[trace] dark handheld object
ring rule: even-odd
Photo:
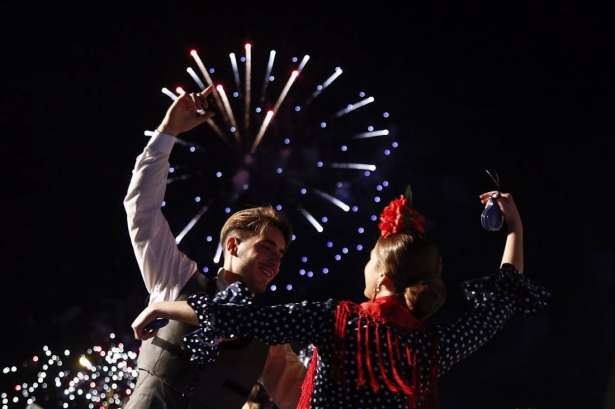
[[[504,220],[498,205],[492,196],[490,197],[486,207],[483,211],[481,215],[481,223],[484,228],[489,231],[498,231],[502,226]],[[499,194],[500,189],[499,182],[499,177],[496,172],[494,177],[487,169],[487,172],[492,179],[496,183],[496,187]]]
[[[164,327],[165,326],[169,323],[169,319],[160,318],[151,322],[144,327],[145,330],[153,331],[153,330]]]

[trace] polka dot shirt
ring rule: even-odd
[[[473,307],[455,321],[445,325],[436,325],[424,332],[408,331],[391,324],[379,325],[372,321],[360,321],[359,314],[348,314],[343,341],[343,356],[339,356],[333,342],[338,301],[293,303],[268,307],[258,307],[252,304],[248,288],[236,282],[211,300],[203,293],[192,295],[187,301],[199,318],[201,328],[185,337],[184,341],[193,354],[193,359],[208,363],[216,358],[219,338],[235,336],[252,336],[272,345],[297,341],[315,345],[318,351],[310,408],[422,408],[424,392],[432,388],[429,373],[433,360],[437,362],[438,376],[446,372],[456,363],[473,352],[491,338],[516,311],[528,316],[546,304],[550,293],[530,281],[508,264],[498,272],[487,277],[463,283],[463,291]],[[387,379],[401,377],[414,388],[416,399],[412,401],[405,392],[389,390]],[[334,362],[341,363],[343,377],[336,376],[332,370]],[[371,367],[371,373],[361,375],[367,366]]]

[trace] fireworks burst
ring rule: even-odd
[[[297,300],[297,290],[307,292],[319,284],[342,274],[337,264],[347,257],[367,253],[377,232],[376,221],[381,209],[380,194],[387,200],[395,194],[385,192],[388,186],[386,170],[398,145],[388,113],[377,105],[377,98],[352,84],[340,67],[315,62],[308,56],[278,56],[276,51],[253,58],[251,45],[246,44],[243,55],[229,54],[230,63],[226,70],[206,66],[196,49],[190,53],[194,67],[187,67],[188,82],[173,89],[163,88],[162,93],[174,100],[182,89],[188,92],[200,91],[212,84],[216,87],[210,98],[210,106],[217,114],[204,125],[182,135],[172,153],[164,212],[175,232],[177,244],[209,274],[214,274],[222,259],[218,234],[227,215],[250,205],[271,204],[288,215],[294,230],[293,243],[285,256],[284,271],[272,282],[273,298],[288,294]],[[11,386],[0,392],[1,408],[121,408],[130,395],[136,381],[136,351],[130,351],[111,334],[106,342],[75,355],[68,351],[58,354],[45,347],[19,366],[3,368],[2,384]]]
[[[353,253],[365,251],[373,244],[371,234],[381,208],[379,196],[388,185],[384,168],[397,147],[388,112],[378,106],[374,97],[344,81],[344,71],[339,67],[313,62],[309,55],[280,57],[273,50],[263,59],[253,58],[251,45],[246,43],[243,56],[229,55],[230,63],[227,70],[206,66],[196,49],[190,52],[195,68],[187,67],[190,86],[175,86],[175,93],[164,87],[163,93],[174,100],[182,90],[196,92],[214,84],[209,106],[217,114],[202,126],[182,136],[172,154],[164,212],[171,226],[180,226],[175,238],[182,249],[208,273],[214,273],[221,260],[221,248],[218,236],[222,224],[229,214],[250,205],[271,204],[288,215],[294,230],[293,244],[285,258],[285,271],[273,281],[271,289],[309,288],[312,277],[334,273],[336,263]]]

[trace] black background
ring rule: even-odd
[[[525,225],[526,274],[553,292],[551,307],[528,320],[516,317],[487,345],[441,378],[441,408],[606,408],[609,377],[613,377],[615,334],[613,228],[612,215],[614,166],[611,158],[613,130],[613,9],[583,2],[514,2],[430,3],[390,2],[309,4],[179,2],[160,5],[90,2],[79,5],[33,2],[2,4],[1,116],[4,175],[2,179],[2,248],[1,323],[4,349],[0,366],[14,365],[45,343],[75,348],[90,344],[106,330],[130,334],[130,324],[147,296],[129,242],[122,203],[135,159],[147,141],[142,131],[156,128],[170,102],[159,89],[184,76],[190,49],[222,56],[231,51],[240,53],[246,40],[253,44],[254,53],[277,48],[310,54],[314,60],[342,66],[350,78],[378,95],[396,123],[399,139],[407,142],[391,164],[393,185],[401,194],[407,183],[412,183],[416,205],[430,220],[429,228],[442,247],[449,300],[433,318],[434,322],[450,320],[466,308],[458,287],[461,281],[486,274],[498,265],[505,233],[488,233],[480,227],[478,195],[493,187],[484,170],[497,169],[505,190],[513,193]],[[362,283],[331,274],[320,288],[309,288],[300,298],[344,297],[361,300]],[[345,267],[360,274],[366,258],[346,259]],[[269,301],[294,300],[291,292],[269,296]],[[292,257],[284,267],[293,270]]]

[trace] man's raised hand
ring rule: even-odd
[[[213,89],[213,85],[211,85],[199,93],[186,93],[182,91],[181,95],[177,98],[169,108],[162,122],[157,129],[158,131],[175,137],[182,133],[190,130],[208,120],[214,116],[214,112],[208,110],[208,103],[207,98]]]

